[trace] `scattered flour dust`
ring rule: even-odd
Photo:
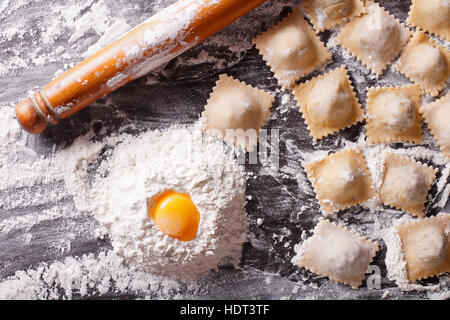
[[[15,117],[15,112],[14,108],[0,105],[0,192],[12,187],[17,188],[29,187],[38,184],[50,183],[56,179],[62,179],[60,174],[51,168],[55,167],[51,164],[54,159],[50,157],[43,157],[27,147],[27,134],[22,130]],[[0,210],[11,204],[11,200],[0,196]],[[30,203],[30,205],[34,205],[38,203]]]
[[[108,45],[131,29],[131,26],[122,20],[118,20],[110,27],[105,31],[101,37],[96,43],[89,47],[87,51],[82,54],[83,58],[87,58]]]
[[[112,18],[108,8],[109,2],[104,0],[77,1],[70,0],[65,2],[55,1],[50,5],[44,4],[37,0],[17,0],[13,1],[3,1],[0,8],[0,19],[2,26],[0,30],[0,47],[5,46],[5,52],[0,63],[0,76],[4,76],[19,70],[25,70],[33,68],[63,61],[69,63],[79,58],[78,49],[83,46],[83,42],[79,41],[86,33],[93,31],[98,34],[103,33],[112,23]],[[25,8],[34,14],[35,20],[30,21],[29,15],[25,17],[21,11]],[[62,46],[63,43],[73,44],[71,48]],[[17,45],[18,42],[25,42],[26,46]]]
[[[111,237],[114,249],[120,255],[135,269],[183,278],[192,278],[216,268],[228,257],[228,262],[237,265],[241,257],[242,243],[246,240],[247,230],[246,215],[244,210],[246,185],[244,171],[232,156],[224,153],[223,143],[202,133],[200,127],[175,127],[165,131],[150,131],[139,137],[127,136],[118,144],[109,159],[101,163],[94,178],[88,175],[88,167],[95,163],[103,146],[83,150],[78,143],[67,149],[62,156],[67,161],[61,160],[67,172],[66,185],[80,211],[92,212],[95,218],[102,223]],[[194,241],[184,242],[164,235],[147,216],[146,200],[168,190],[189,194],[199,210],[201,218],[197,236]]]
[[[194,294],[200,290],[197,281],[182,281],[146,273],[142,271],[133,271],[127,267],[122,258],[112,251],[100,252],[97,256],[93,254],[88,254],[81,257],[68,257],[62,261],[56,261],[50,264],[42,263],[37,268],[26,271],[18,271],[15,275],[0,283],[0,299],[18,299],[23,300],[46,299],[61,299],[61,296],[67,299],[72,299],[76,294],[82,297],[94,295],[104,295],[108,293],[147,292],[158,292],[157,297],[151,296],[147,298],[175,298],[173,292],[179,291],[180,286],[185,286],[187,294]]]
[[[116,38],[129,29],[127,25],[136,25],[142,21],[143,5],[149,17],[177,0],[155,1],[149,4],[138,3],[134,1],[114,0],[59,0],[43,2],[39,0],[0,0],[0,50],[4,51],[0,65],[0,77],[8,75],[20,70],[26,70],[51,64],[64,64],[66,70],[81,60],[80,56],[86,57],[83,52],[93,53]],[[99,40],[99,46],[94,44],[102,34],[103,38]],[[25,9],[29,12],[26,16],[22,13]],[[28,45],[17,45],[25,42]]]

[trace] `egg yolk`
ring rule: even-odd
[[[191,241],[196,237],[200,219],[200,215],[194,203],[188,195],[171,191],[166,191],[157,197],[157,198],[152,205],[148,205],[148,214],[153,220],[155,224],[162,232],[171,237],[184,241]]]

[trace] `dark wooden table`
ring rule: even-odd
[[[288,165],[302,174],[299,160],[285,142],[289,141],[302,150],[337,150],[345,140],[356,141],[363,129],[361,124],[316,144],[312,143],[300,114],[294,105],[292,95],[287,103],[281,106],[281,99],[284,94],[266,65],[250,43],[251,37],[284,16],[297,1],[274,0],[229,27],[208,41],[194,48],[157,71],[137,80],[47,131],[43,135],[28,138],[28,146],[40,154],[49,155],[53,149],[60,150],[71,144],[74,139],[93,129],[99,137],[119,131],[137,133],[156,128],[163,128],[175,123],[193,123],[198,120],[214,84],[220,74],[225,72],[260,88],[277,93],[277,102],[273,110],[274,117],[267,125],[268,129],[279,128],[281,135],[281,167]],[[425,297],[424,293],[403,293],[387,278],[384,261],[386,249],[382,239],[377,239],[382,245],[374,263],[382,269],[382,285],[380,290],[369,290],[364,286],[358,290],[335,284],[324,278],[294,267],[289,261],[294,254],[293,245],[301,241],[301,231],[312,229],[320,216],[316,200],[298,185],[295,175],[291,172],[277,176],[260,174],[262,165],[247,165],[247,170],[255,173],[258,177],[248,181],[248,194],[252,197],[247,206],[250,222],[249,241],[245,243],[242,261],[243,270],[223,269],[208,281],[210,289],[198,298],[267,299],[294,298],[379,299],[387,288],[391,292],[390,298],[407,299]],[[77,256],[110,248],[110,243],[90,237],[73,239],[70,251],[58,255],[48,249],[48,233],[57,236],[63,221],[56,221],[52,223],[42,224],[32,230],[36,239],[31,248],[14,247],[16,233],[0,240],[0,261],[8,266],[0,266],[0,280],[10,276],[16,271],[32,267],[43,261],[49,262],[68,256]],[[49,48],[42,43],[42,53],[48,53],[60,46],[72,52],[70,57],[58,59],[55,53],[55,61],[38,66],[32,64],[0,77],[0,103],[12,106],[25,96],[27,90],[43,85],[54,76],[56,70],[63,68],[64,64],[80,62],[82,53],[100,37],[94,32],[88,32],[74,44],[67,41],[73,31],[68,29]],[[333,52],[333,62],[328,69],[351,61],[350,73],[361,102],[365,105],[365,87],[376,84],[392,84],[407,83],[406,79],[389,68],[379,80],[375,79],[353,59],[343,55],[341,48]],[[160,7],[175,1],[135,0],[125,3],[108,0],[110,14],[125,20],[131,25],[137,24],[153,13],[156,2]],[[42,20],[48,13],[50,5],[61,5],[62,0],[46,0],[15,10],[12,14],[3,16],[0,26],[9,27],[25,17],[35,30],[43,30]],[[23,46],[40,45],[39,33],[32,38],[26,31],[24,38],[0,39],[0,61],[6,61],[19,51],[26,56]],[[371,222],[363,218],[368,211],[358,207],[342,213],[338,220],[361,230],[370,229]],[[406,18],[411,1],[392,1],[379,1],[403,22]],[[225,59],[225,66],[218,66],[215,61],[196,64],[186,63],[192,58],[196,58],[203,50],[216,59]],[[130,292],[123,294],[110,294],[99,298],[131,299],[146,296]],[[92,216],[77,222],[80,228],[92,222]],[[295,288],[298,280],[305,280],[306,287]],[[13,212],[0,212],[0,218],[5,219]],[[320,35],[325,42],[332,33],[326,32]],[[296,215],[302,206],[307,207],[301,216]],[[257,224],[257,218],[265,219],[262,225]],[[41,208],[24,208],[37,211]],[[309,284],[320,288],[314,290]]]

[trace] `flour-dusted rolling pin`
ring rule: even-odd
[[[68,117],[115,90],[155,69],[199,43],[268,0],[181,0],[150,18],[117,40],[52,81],[41,90],[36,91],[33,96],[20,102],[16,109],[17,118],[22,127],[31,134],[38,134],[44,131],[48,126]]]

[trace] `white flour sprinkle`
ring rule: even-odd
[[[171,291],[183,285],[188,287],[190,295],[199,290],[198,283],[194,282],[182,282],[166,277],[153,275],[140,271],[133,271],[127,267],[122,258],[111,251],[101,252],[98,256],[92,254],[84,255],[78,258],[74,257],[68,257],[61,261],[56,261],[50,264],[42,263],[37,268],[26,271],[18,271],[15,275],[0,283],[0,299],[61,299],[61,290],[63,290],[63,298],[70,299],[76,294],[82,297],[94,295],[104,295],[113,291],[120,293],[135,292],[159,291],[157,298],[176,298]]]
[[[130,2],[119,2],[111,0],[66,0],[44,5],[39,0],[16,0],[0,2],[0,19],[2,26],[0,30],[0,49],[3,43],[8,50],[0,64],[0,76],[5,76],[19,70],[31,69],[37,66],[43,66],[53,63],[66,63],[69,68],[81,60],[80,56],[86,51],[90,54],[107,44],[126,31],[127,18],[134,20],[132,13],[138,10],[142,12],[142,8],[133,8],[134,4]],[[167,0],[154,2],[149,16],[167,6],[176,0]],[[35,14],[35,20],[30,21],[28,17],[23,18],[20,11],[25,7]],[[95,45],[93,40],[98,39],[99,34],[105,36],[99,40],[99,44]],[[16,45],[21,42],[27,42],[26,46]],[[1,21],[10,17],[15,17],[10,21]],[[134,26],[143,20],[131,22]],[[60,46],[65,42],[71,45]],[[122,10],[117,10],[118,6]]]
[[[18,16],[12,23],[3,22],[0,31],[0,43],[4,42],[9,48],[9,53],[4,56],[4,60],[0,62],[0,76],[4,76],[18,70],[24,70],[34,67],[62,61],[70,61],[78,58],[77,49],[85,44],[80,39],[88,32],[93,31],[98,34],[103,34],[112,22],[107,0],[99,0],[95,4],[93,0],[80,2],[76,1],[69,1],[63,4],[57,3],[42,10],[42,4],[35,0],[3,2],[3,8],[0,12],[0,21],[8,16]],[[65,50],[61,46],[59,50],[55,50],[55,43],[67,34],[67,30],[71,30],[71,36],[64,40],[74,44],[71,50]],[[43,12],[36,15],[36,22],[28,19],[22,19],[19,8],[27,7],[32,11]],[[27,46],[13,45],[18,41],[26,41]],[[37,23],[38,17],[46,23]]]
[[[83,58],[87,58],[106,46],[127,32],[132,28],[125,21],[119,20],[106,30],[101,37],[96,43],[89,47],[87,51],[82,54]]]
[[[10,188],[20,188],[49,183],[62,177],[53,169],[52,158],[43,157],[27,147],[27,134],[22,130],[15,117],[15,109],[8,106],[0,106],[0,144],[0,191]],[[0,197],[0,208],[7,208],[4,206],[13,206],[12,199],[8,197]],[[39,199],[28,199],[31,201],[39,201]]]

